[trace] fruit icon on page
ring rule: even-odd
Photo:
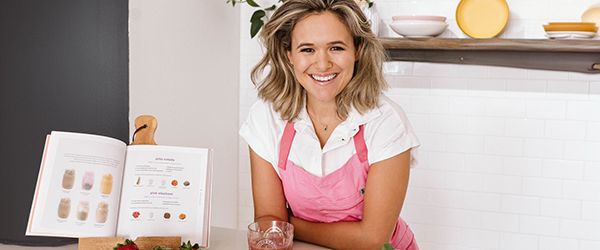
[[[137,219],[140,215],[140,212],[136,211],[132,214],[133,217]]]

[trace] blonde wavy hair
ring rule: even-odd
[[[257,88],[259,97],[265,101],[272,103],[274,110],[280,114],[282,120],[293,121],[305,105],[304,100],[305,91],[294,75],[293,65],[289,61],[287,52],[291,50],[291,42],[292,32],[296,23],[309,15],[330,12],[336,15],[348,29],[353,38],[355,48],[359,49],[359,60],[355,62],[354,75],[346,87],[336,97],[336,110],[339,117],[345,119],[353,106],[361,114],[376,107],[380,96],[388,87],[382,72],[383,62],[387,59],[383,47],[370,28],[370,24],[357,4],[352,0],[288,0],[274,12],[271,18],[263,27],[259,37],[260,41],[266,49],[266,53],[259,63],[254,67],[251,73],[251,80]],[[264,71],[269,67],[267,75],[263,78]]]

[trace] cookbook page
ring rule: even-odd
[[[78,133],[60,132],[53,131],[47,139],[29,220],[26,235],[56,236],[71,237],[98,236],[114,236],[116,229],[120,190],[126,147],[124,142],[108,137]]]
[[[204,233],[202,227],[206,218],[204,218],[204,207],[205,203],[209,149],[147,145],[134,145],[128,147],[125,167],[117,236],[134,239],[140,236],[181,236],[183,241],[198,242]]]

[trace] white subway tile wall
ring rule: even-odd
[[[401,215],[410,225],[422,250],[549,250],[556,249],[583,250],[600,249],[600,74],[589,74],[503,67],[459,65],[415,62],[387,62],[384,68],[391,88],[385,93],[404,108],[422,144],[419,150],[419,166],[411,170],[409,188]],[[509,25],[500,38],[545,39],[542,24],[561,21],[580,21],[580,16],[595,0],[507,0],[511,13]],[[455,12],[459,0],[374,0],[383,22],[379,36],[398,37],[388,26],[393,15],[442,15],[448,17],[449,29],[440,37],[449,38],[467,38],[456,25]],[[245,120],[249,108],[257,97],[249,77],[251,68],[261,57],[262,51],[256,40],[248,38],[249,18],[253,10],[247,6],[242,6],[240,68],[244,77],[240,80],[240,123]],[[239,228],[244,229],[253,219],[248,150],[244,140],[240,138],[239,197]]]

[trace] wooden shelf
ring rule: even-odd
[[[431,62],[478,65],[502,66],[532,69],[567,71],[589,73],[600,73],[600,40],[567,40],[545,39],[458,39],[424,38],[413,39],[403,38],[379,38],[391,59],[397,61]]]

